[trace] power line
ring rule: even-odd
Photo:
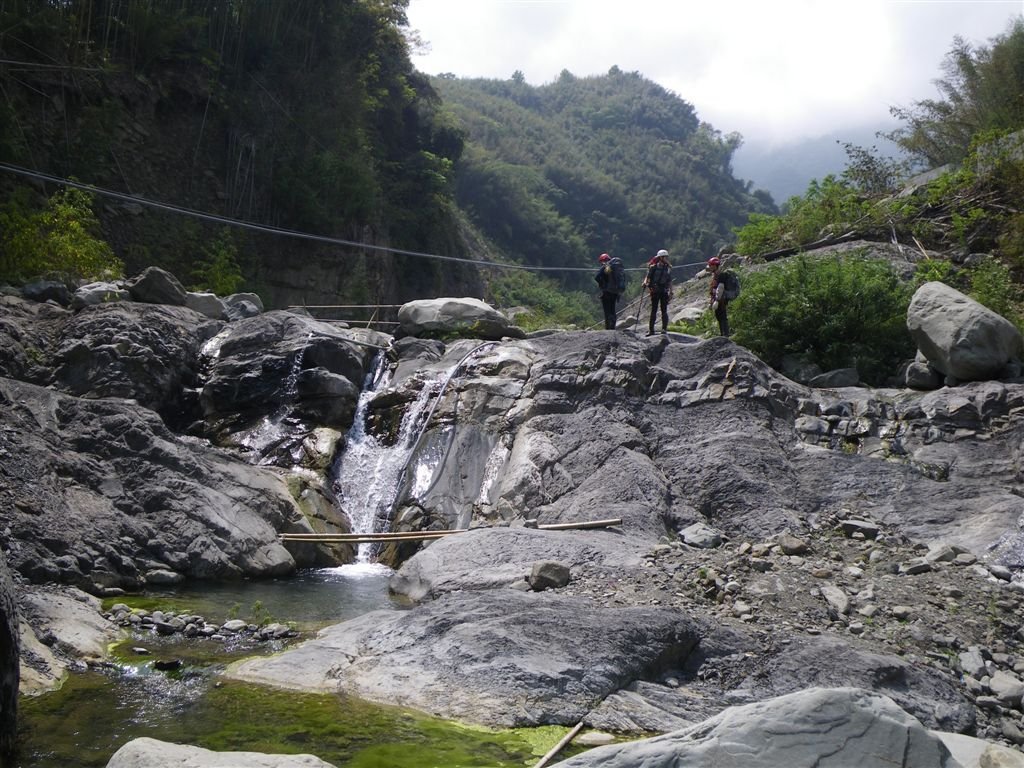
[[[135,195],[131,195],[42,173],[5,163],[0,163],[0,170],[49,182],[80,189],[104,196],[135,203],[216,223],[272,234],[356,248],[380,251],[400,255],[508,269],[547,272],[592,272],[592,267],[553,267],[518,265],[407,250],[308,233],[240,220],[152,200]]]
[[[319,235],[241,220],[195,210],[134,195],[127,194],[35,171],[11,164],[0,162],[0,170],[18,175],[79,189],[96,194],[225,225],[271,234],[331,244],[408,256],[506,269],[541,272],[594,272],[594,267],[556,267],[521,265],[427,253]],[[626,271],[647,271],[647,265],[640,267],[626,267]],[[704,263],[704,261],[682,263],[674,266],[691,266]]]

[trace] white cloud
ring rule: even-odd
[[[532,84],[550,83],[565,69],[580,77],[605,73],[614,65],[626,71],[637,71],[695,105],[700,117],[724,133],[739,131],[750,142],[781,142],[826,134],[835,130],[881,124],[889,120],[889,108],[936,96],[932,82],[941,75],[941,63],[956,34],[980,45],[1006,30],[1011,19],[1024,13],[1024,0],[721,0],[697,3],[671,0],[409,0],[409,23],[430,46],[429,52],[413,59],[418,68],[428,73],[450,72],[462,77],[508,78],[519,69]]]

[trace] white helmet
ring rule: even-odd
[[[669,255],[667,250],[663,249],[662,249],[657,252],[657,257],[663,257],[667,258]]]

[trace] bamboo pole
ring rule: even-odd
[[[542,530],[561,530],[584,529],[607,527],[621,525],[623,519],[619,518],[601,520],[587,521],[572,523],[542,524],[538,524],[536,528]]]
[[[534,768],[543,768],[563,749],[570,743],[584,726],[584,722],[580,721],[553,747],[535,764]]]
[[[321,541],[327,539],[334,541],[341,541],[372,538],[385,541],[390,540],[398,540],[442,536],[463,532],[467,529],[454,529],[450,530],[395,532],[363,533],[286,533],[280,534],[280,538],[295,541]]]
[[[451,530],[386,532],[370,533],[280,533],[279,538],[283,541],[314,543],[370,543],[394,541],[412,541],[433,539],[464,532],[471,529],[449,529]],[[622,518],[578,522],[536,525],[538,530],[558,530],[589,529],[621,525]]]

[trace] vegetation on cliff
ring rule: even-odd
[[[130,0],[126,2],[15,0],[0,5],[0,67],[5,85],[0,110],[0,160],[36,171],[208,213],[263,224],[415,250],[458,251],[449,187],[453,163],[462,151],[462,136],[442,120],[439,102],[427,80],[413,69],[403,33],[407,0],[266,3],[217,0]],[[220,247],[234,248],[249,287],[262,287],[287,265],[307,256],[317,245],[235,229],[230,234],[194,218],[163,213],[134,204],[105,201],[95,209],[107,240],[131,273],[154,263],[173,270],[187,282],[202,282],[201,254]],[[338,270],[375,273],[365,254],[337,253]],[[419,282],[417,266],[396,257],[386,267],[407,271],[406,284]],[[24,179],[4,173],[0,189],[5,197]]]

